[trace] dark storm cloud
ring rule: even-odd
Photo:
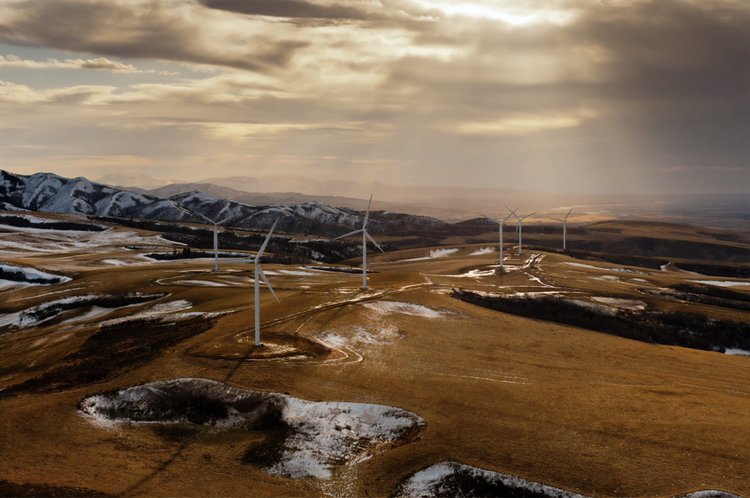
[[[642,113],[647,120],[663,115],[713,115],[730,110],[736,118],[715,120],[717,126],[736,126],[748,131],[749,124],[737,110],[750,110],[750,4],[701,2],[696,4],[670,0],[612,6],[606,2],[589,6],[572,23],[513,27],[485,20],[455,24],[449,29],[434,23],[415,25],[414,43],[426,47],[454,47],[465,51],[466,55],[459,58],[440,58],[410,54],[393,62],[386,85],[388,89],[415,87],[422,90],[413,97],[440,110],[449,107],[458,117],[470,110],[489,114],[591,104],[604,112]],[[692,127],[683,127],[687,138]]]
[[[750,81],[750,3],[727,4],[707,2],[688,3],[671,0],[637,3],[631,7],[610,7],[604,4],[589,10],[581,20],[571,27],[570,36],[572,41],[592,43],[606,50],[611,59],[603,64],[606,73],[623,94],[636,98],[672,99],[677,98],[737,99],[747,104]]]
[[[197,0],[202,4],[210,8],[251,15],[258,15],[288,18],[311,18],[345,20],[365,20],[377,18],[372,12],[350,5],[338,4],[324,5],[298,0]]]
[[[632,114],[622,119],[639,137],[640,143],[652,150],[651,161],[655,168],[670,164],[692,165],[697,168],[712,167],[738,168],[746,173],[746,187],[750,178],[750,146],[747,139],[750,134],[750,4],[739,2],[735,4],[707,2],[691,3],[660,0],[659,2],[639,3],[629,8],[609,8],[603,5],[589,11],[572,32],[573,39],[596,44],[606,51],[608,59],[600,65],[606,81],[592,89],[596,95],[612,105],[631,110]]]
[[[276,40],[250,34],[237,41],[240,48],[229,50],[211,44],[210,37],[202,36],[200,20],[190,21],[157,2],[152,2],[147,8],[96,1],[57,0],[53,2],[41,2],[16,4],[12,18],[0,22],[0,42],[11,44],[22,44],[127,58],[159,59],[180,62],[217,65],[262,72],[285,65],[297,49],[309,45],[305,42]]]

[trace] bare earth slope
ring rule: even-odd
[[[418,471],[447,460],[518,477],[588,496],[672,496],[708,488],[750,496],[750,356],[634,341],[600,332],[495,311],[451,298],[453,288],[496,296],[555,297],[608,316],[622,312],[683,311],[748,324],[748,313],[723,301],[693,302],[669,293],[678,284],[730,290],[731,302],[750,295],[749,280],[575,258],[567,254],[525,249],[521,257],[508,243],[503,271],[498,266],[496,247],[491,242],[414,248],[372,256],[368,291],[360,291],[361,275],[323,270],[323,265],[263,265],[282,303],[261,289],[262,348],[253,348],[252,268],[238,263],[225,264],[214,274],[211,259],[157,262],[142,257],[157,244],[171,245],[152,233],[116,228],[100,233],[95,246],[85,244],[89,233],[56,251],[53,231],[23,232],[25,250],[3,236],[2,262],[72,278],[52,285],[6,284],[0,291],[0,482],[10,494],[93,493],[145,496],[389,496]],[[169,423],[121,423],[94,418],[78,411],[84,399],[141,385],[143,411],[162,398],[160,380],[209,379],[223,384],[237,414],[203,397],[170,407],[239,420],[257,406],[235,400],[247,391],[300,400],[306,410],[273,411],[263,424],[207,423],[195,415]],[[354,411],[370,427],[386,428],[386,421],[413,414],[425,423],[391,441],[382,433],[362,440],[362,429],[326,407]],[[329,448],[325,474],[319,461],[299,449]],[[307,471],[306,477],[273,473],[273,462]],[[317,446],[307,447],[305,427],[321,427]]]

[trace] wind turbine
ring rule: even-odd
[[[278,303],[280,302],[268,280],[260,266],[260,259],[270,239],[274,229],[280,218],[280,215],[272,226],[267,236],[255,257],[253,261],[254,267],[254,277],[255,323],[255,345],[256,347],[260,346],[260,313],[259,290],[259,277],[263,279],[264,282]]]
[[[536,213],[536,211],[523,217],[519,217],[515,212],[506,206],[507,209],[518,219],[516,231],[518,232],[518,240],[519,256],[523,255],[522,254],[522,221]]]
[[[214,225],[213,242],[214,247],[214,251],[215,265],[214,272],[219,272],[218,251],[218,225],[228,220],[232,216],[229,216],[219,221],[213,220],[201,214],[196,212],[196,214],[204,220]]]
[[[568,218],[571,213],[573,208],[571,208],[569,212],[567,214],[562,220],[553,218],[553,220],[561,222],[563,225],[563,249],[565,252],[566,248],[566,223]]]
[[[501,221],[498,221],[492,218],[487,217],[487,216],[482,214],[485,218],[489,220],[498,224],[499,226],[499,243],[500,263],[500,267],[503,268],[503,232],[504,224],[510,217],[515,215],[515,211],[510,211],[512,212]]]
[[[173,205],[184,212],[193,216],[194,217],[198,217],[209,223],[214,225],[213,241],[214,249],[214,253],[215,265],[214,272],[219,272],[218,251],[218,225],[228,220],[232,216],[229,216],[219,221],[216,221],[209,218],[198,212],[195,212],[177,204],[176,202],[169,200]]]
[[[382,248],[369,234],[366,229],[372,198],[372,194],[371,196],[363,223],[362,228],[340,236],[331,240],[335,240],[350,236],[362,232],[362,252],[363,262],[362,266],[363,270],[363,282],[362,289],[367,290],[367,272],[366,268],[367,260],[367,253],[366,244],[368,238],[381,252],[385,252]]]

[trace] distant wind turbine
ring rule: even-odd
[[[213,241],[214,249],[214,253],[215,265],[214,272],[219,272],[218,251],[218,225],[228,220],[232,216],[230,216],[219,221],[216,221],[209,218],[198,212],[195,212],[177,204],[176,202],[169,200],[173,205],[184,212],[194,217],[198,217],[207,222],[214,225]]]
[[[522,221],[536,213],[536,212],[531,213],[523,217],[519,217],[515,212],[506,206],[506,207],[517,219],[517,226],[516,230],[518,233],[518,240],[519,256],[523,255],[522,254]]]
[[[499,243],[500,263],[500,267],[503,268],[503,232],[504,224],[511,216],[515,216],[515,212],[513,209],[510,214],[503,219],[502,221],[498,221],[494,219],[482,214],[485,218],[499,225]]]
[[[362,289],[367,290],[367,271],[366,267],[367,261],[367,252],[366,245],[368,238],[381,252],[385,252],[380,245],[371,237],[367,231],[367,224],[372,198],[372,194],[370,199],[362,227],[361,229],[353,231],[335,238],[333,240],[344,238],[362,232],[362,254],[363,262],[362,266],[363,270],[363,282]]]
[[[268,280],[260,266],[260,259],[270,239],[274,229],[280,218],[280,215],[272,226],[267,236],[255,257],[253,261],[254,265],[254,277],[255,323],[255,345],[256,347],[260,346],[260,312],[259,289],[259,277],[261,277],[277,302],[280,302]]]
[[[563,219],[557,219],[553,218],[553,220],[561,222],[563,225],[563,250],[566,250],[566,226],[567,220],[572,211],[572,207],[569,212],[567,214]]]

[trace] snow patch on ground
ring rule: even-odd
[[[423,261],[438,258],[445,257],[450,255],[460,250],[457,248],[448,248],[442,249],[430,250],[430,255],[425,257],[411,258],[398,261],[399,262],[406,262]]]
[[[89,311],[82,315],[62,321],[60,324],[61,325],[80,322],[91,320],[110,313],[117,310],[119,308],[106,308],[98,306],[93,306]]]
[[[458,252],[459,248],[446,248],[448,249],[443,249],[431,250],[430,252],[430,256],[431,258],[435,258],[444,257],[454,253]]]
[[[209,280],[181,280],[173,282],[174,284],[183,285],[209,286],[210,287],[226,287],[227,285],[226,283],[222,283]]]
[[[278,273],[286,275],[303,276],[315,276],[319,274],[315,273],[301,270],[292,270],[282,269],[278,271],[280,272]]]
[[[445,316],[445,313],[424,306],[411,303],[392,301],[377,301],[364,303],[364,306],[380,315],[397,313],[428,318],[440,318]]]
[[[721,287],[750,287],[750,281],[741,281],[719,280],[690,280],[690,282],[711,285]]]
[[[159,314],[173,313],[190,309],[193,307],[192,303],[184,299],[182,300],[177,300],[164,303],[160,303],[155,305],[140,314],[144,316],[161,315]]]
[[[739,495],[719,490],[701,490],[680,495],[674,498],[743,498]]]
[[[179,247],[185,244],[169,241],[160,235],[144,235],[136,232],[111,229],[99,232],[63,230],[49,230],[34,228],[22,228],[14,227],[12,232],[0,232],[0,251],[13,255],[24,255],[30,253],[68,253],[75,252],[102,253],[120,251],[122,247],[136,247],[152,249],[156,247]]]
[[[282,418],[287,424],[296,429],[296,433],[286,441],[286,448],[280,462],[269,469],[269,473],[292,478],[303,478],[308,477],[331,478],[331,462],[340,461],[353,464],[372,455],[366,448],[394,442],[415,425],[424,425],[423,420],[415,414],[384,405],[338,402],[313,402],[287,396]],[[364,451],[357,449],[361,445]]]
[[[605,315],[611,316],[615,316],[618,312],[617,308],[606,305],[571,299],[566,299],[566,301],[570,303],[595,312]]]
[[[0,263],[0,276],[4,273],[9,274],[15,274],[24,280],[10,280],[0,279],[0,287],[5,287],[13,285],[49,285],[68,282],[72,280],[70,277],[52,274],[41,271],[31,267],[19,266]]]
[[[476,250],[470,253],[469,256],[482,255],[492,253],[496,251],[496,249],[492,247],[483,247],[481,248]]]
[[[646,303],[640,300],[633,299],[629,299],[605,297],[595,297],[590,298],[593,300],[600,303],[620,309],[635,310],[644,310],[646,307]]]
[[[330,478],[334,467],[361,462],[395,444],[410,442],[403,441],[425,426],[424,420],[415,414],[402,409],[383,405],[340,402],[313,402],[278,393],[268,393],[241,389],[208,379],[188,378],[154,382],[117,391],[87,397],[79,404],[79,413],[100,427],[110,429],[125,423],[191,423],[223,428],[267,430],[281,435],[272,452],[276,461],[263,462],[267,473],[296,479],[311,477],[325,479]]]
[[[47,302],[18,312],[0,315],[0,328],[7,326],[19,328],[25,328],[39,325],[56,317],[58,313],[46,313],[46,310],[74,303],[85,303],[97,297],[99,297],[90,293],[89,295],[68,297]]]
[[[91,309],[82,315],[76,316],[62,322],[61,325],[90,319],[122,309],[143,304],[151,300],[157,299],[163,295],[136,294],[132,296],[136,299],[135,303],[112,307],[101,307],[92,303],[96,303],[111,296],[99,294],[86,294],[88,295],[72,296],[53,300],[17,312],[0,315],[0,328],[8,326],[16,328],[25,328],[37,326],[54,319],[64,313],[70,312],[91,305]],[[186,309],[182,303],[187,303],[188,307],[192,306],[188,301],[175,301],[164,305],[155,305],[149,310],[128,317],[112,320],[106,323],[128,320],[145,316],[153,316],[151,310],[157,309],[157,314],[167,313],[173,307],[177,312]],[[168,311],[160,311],[159,306]]]
[[[726,349],[725,350],[725,354],[730,355],[750,356],[750,351],[734,348],[728,348]]]
[[[17,218],[21,218],[33,223],[37,224],[41,224],[60,223],[60,220],[49,219],[36,216],[28,214],[18,214],[14,213],[13,215],[9,215],[8,217]],[[0,223],[2,223],[7,216],[0,216]],[[94,225],[99,227],[106,228],[104,226],[98,225]],[[12,226],[13,230],[18,227]]]
[[[454,462],[441,462],[420,471],[411,476],[402,486],[397,496],[412,498],[425,498],[437,496],[464,496],[460,493],[461,489],[455,481],[468,479],[479,484],[482,489],[491,489],[495,487],[500,496],[515,491],[512,496],[541,496],[553,498],[584,498],[582,495],[510,475],[495,472]]]
[[[460,278],[479,278],[487,276],[491,276],[496,274],[496,269],[487,269],[483,270],[479,269],[474,269],[465,273],[452,275],[430,275],[433,276],[447,277]]]
[[[349,347],[356,345],[372,345],[379,346],[392,344],[399,336],[398,328],[393,326],[382,326],[376,329],[369,329],[359,326],[348,327],[344,330],[334,330],[317,337],[318,341],[322,343],[336,348]]]
[[[158,304],[139,312],[125,317],[111,319],[101,323],[102,327],[145,318],[161,318],[162,320],[173,319],[179,319],[200,316],[209,317],[218,316],[224,313],[218,312],[214,313],[202,312],[180,313],[193,307],[192,303],[186,300],[177,300]]]
[[[597,266],[574,262],[563,262],[563,264],[573,266],[592,269],[603,271],[610,271],[614,272],[634,274],[649,275],[649,273],[644,271],[635,270],[628,268],[601,267]]]
[[[113,259],[105,259],[101,262],[117,266],[124,266],[130,264],[126,262],[121,260]]]

